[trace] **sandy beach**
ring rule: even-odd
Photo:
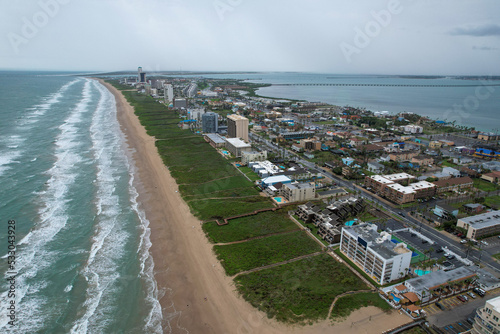
[[[212,247],[202,231],[200,221],[192,215],[187,205],[179,195],[177,186],[157,152],[154,139],[148,135],[136,116],[133,109],[120,92],[110,85],[101,81],[113,94],[116,100],[118,119],[129,145],[135,152],[133,157],[138,171],[138,181],[139,201],[150,223],[152,245],[151,250],[155,265],[155,276],[161,295],[160,301],[163,312],[163,325],[165,333],[328,333],[334,331],[338,333],[379,333],[411,321],[408,317],[396,311],[387,314],[374,307],[364,308],[353,313],[342,323],[333,324],[329,321],[324,321],[311,326],[288,326],[269,319],[264,313],[258,311],[237,294],[232,280],[227,276],[212,251]]]

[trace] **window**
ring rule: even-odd
[[[498,322],[499,318],[497,316],[493,316],[493,320],[497,322]]]

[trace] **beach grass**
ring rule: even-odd
[[[286,211],[284,210],[272,211],[263,212],[256,215],[234,219],[229,221],[229,224],[220,226],[213,222],[203,224],[203,229],[212,243],[225,243],[244,240],[255,237],[263,236],[274,233],[285,232],[292,231],[298,229],[298,226],[290,220]]]
[[[368,289],[365,283],[355,275],[345,266],[337,262],[330,256],[326,254],[316,256],[271,268],[239,276],[235,278],[236,287],[243,297],[255,307],[267,314],[269,318],[275,318],[279,321],[290,323],[308,323],[326,318],[330,307],[335,297],[345,292]]]
[[[345,318],[350,315],[350,313],[363,307],[374,306],[379,308],[384,311],[389,311],[393,308],[375,292],[361,292],[359,293],[346,295],[342,297],[337,300],[334,306],[331,314],[331,318],[335,320],[341,320]]]
[[[214,250],[218,258],[225,269],[227,274],[231,276],[241,272],[280,262],[285,261],[301,256],[321,251],[321,247],[303,231],[296,231],[285,234],[275,235],[262,238],[229,245],[218,245],[214,246]]]
[[[189,130],[183,130],[178,125],[181,120],[177,111],[168,109],[165,105],[148,96],[132,91],[121,91],[133,108],[141,123],[145,127],[148,134],[156,139],[156,146],[163,161],[178,184],[180,193],[187,202],[194,215],[203,220],[215,219],[249,212],[273,206],[269,199],[261,196],[253,183],[247,180],[245,176],[240,173],[199,135],[195,134]],[[117,82],[109,82],[119,89],[124,87],[117,86]]]

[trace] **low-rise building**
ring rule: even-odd
[[[437,186],[437,193],[440,194],[449,191],[461,191],[472,188],[473,186],[473,180],[469,177],[458,177],[456,178],[452,178],[436,181],[432,183]]]
[[[341,252],[349,258],[372,278],[382,285],[402,277],[408,272],[411,260],[412,253],[403,242],[395,244],[391,240],[391,235],[386,232],[378,233],[376,224],[362,224],[349,227],[343,227],[341,236],[340,247]]]
[[[406,280],[404,284],[409,292],[414,292],[422,303],[426,303],[439,298],[444,294],[449,295],[469,289],[476,279],[476,274],[466,267],[461,267],[448,271],[439,270],[425,275]],[[457,288],[459,284],[461,284],[461,288]]]
[[[217,148],[224,147],[226,144],[226,139],[217,134],[211,133],[209,133],[204,135],[204,138],[212,147]]]
[[[436,189],[435,185],[426,181],[422,181],[414,183],[409,183],[409,181],[415,179],[414,176],[404,173],[397,173],[399,174],[383,175],[379,175],[367,176],[365,179],[365,186],[374,192],[389,199],[390,200],[398,204],[410,203],[416,199],[430,197],[434,196]]]
[[[425,166],[430,165],[434,163],[434,159],[432,157],[425,155],[419,155],[412,158],[411,161],[413,163],[419,164],[421,166]]]
[[[461,218],[457,220],[457,226],[463,228],[467,230],[467,238],[477,240],[483,237],[495,235],[500,234],[500,211],[497,210],[488,212],[474,216],[469,217]]]
[[[418,152],[393,152],[395,153],[390,153],[389,156],[391,161],[401,162],[406,161],[412,161],[410,160],[418,155]]]
[[[238,138],[226,138],[226,148],[230,151],[232,155],[236,157],[240,157],[242,156],[242,152],[248,152],[252,151],[252,149],[251,145]]]
[[[296,211],[296,215],[302,220],[307,223],[311,223],[317,213],[321,211],[320,207],[308,202],[308,203],[300,205],[298,207]]]
[[[500,171],[494,171],[494,172],[483,174],[481,177],[481,179],[483,179],[487,181],[492,183],[499,184],[500,176]]]
[[[267,151],[260,151],[262,152],[256,151],[245,151],[241,153],[241,163],[244,165],[248,165],[248,163],[252,162],[265,161],[267,158]]]
[[[291,202],[297,202],[311,200],[315,198],[316,191],[314,183],[294,183],[292,184],[283,184],[282,191],[282,195],[286,201]]]

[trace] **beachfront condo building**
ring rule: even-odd
[[[403,277],[408,272],[412,256],[412,252],[407,247],[405,243],[394,243],[390,234],[386,232],[377,233],[377,225],[367,223],[348,227],[343,227],[340,242],[340,250],[345,255],[359,267],[381,285]]]
[[[201,117],[202,121],[202,131],[205,133],[217,133],[218,131],[218,114],[213,112],[206,112],[208,113],[204,113]]]
[[[240,138],[247,142],[249,141],[248,132],[249,120],[242,116],[236,114],[232,114],[227,116],[228,136],[230,138]]]
[[[496,210],[473,216],[461,218],[457,220],[457,226],[467,230],[467,238],[470,239],[477,240],[483,237],[489,236],[496,235],[500,234],[500,210]]]
[[[485,334],[500,333],[500,297],[497,297],[486,301],[484,307],[477,308],[474,324],[471,333],[476,334]]]

